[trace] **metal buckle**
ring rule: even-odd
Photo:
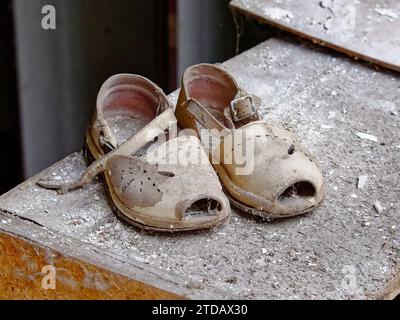
[[[241,97],[236,99],[231,102],[230,107],[231,114],[234,122],[238,122],[252,117],[258,114],[257,110],[253,102],[253,100],[252,96],[248,95],[247,96]],[[237,104],[240,102],[247,100],[248,98],[250,101],[251,109],[249,110],[245,110],[248,112],[242,112],[244,111],[238,109]]]

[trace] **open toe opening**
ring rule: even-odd
[[[290,186],[280,195],[279,200],[282,201],[292,198],[299,197],[312,197],[314,196],[316,191],[314,186],[310,182],[304,181],[300,181]]]
[[[315,200],[316,190],[313,184],[307,181],[301,181],[291,185],[282,192],[278,199],[279,204],[291,212],[304,212],[310,209],[315,204]]]
[[[183,215],[184,218],[187,219],[200,218],[210,216],[214,216],[221,212],[222,210],[222,204],[218,201],[214,199],[210,198],[204,198],[196,201],[191,204],[185,211]]]

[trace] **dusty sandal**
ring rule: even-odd
[[[88,130],[86,136],[86,147],[95,161],[87,168],[81,178],[73,183],[60,185],[51,181],[39,181],[37,185],[63,193],[82,187],[91,182],[94,177],[103,173],[114,210],[119,217],[131,224],[144,229],[171,232],[211,228],[226,220],[230,213],[229,201],[224,194],[220,183],[198,138],[191,136],[185,136],[165,138],[165,130],[176,128],[177,121],[163,91],[149,80],[135,75],[124,74],[111,77],[103,86],[98,95],[97,106],[92,125]]]
[[[293,134],[288,131],[269,124],[263,121],[258,114],[258,109],[261,102],[259,98],[247,94],[239,88],[232,76],[222,69],[214,65],[200,64],[187,69],[183,77],[182,86],[175,114],[181,127],[194,129],[203,142],[206,149],[209,144],[208,138],[203,140],[203,128],[219,133],[217,138],[218,142],[208,149],[210,156],[213,160],[213,164],[233,205],[249,213],[267,218],[280,218],[293,216],[305,213],[319,206],[325,197],[322,174],[318,165],[311,155],[299,144]],[[247,166],[243,167],[241,156],[244,152]]]

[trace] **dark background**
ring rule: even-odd
[[[80,148],[83,142],[84,132],[93,112],[98,89],[107,78],[116,73],[137,73],[145,76],[156,82],[168,93],[176,89],[182,72],[189,65],[202,62],[222,62],[235,55],[236,30],[228,4],[229,0],[56,0],[1,0],[0,5],[0,38],[1,42],[0,59],[0,133],[1,137],[0,160],[0,194]],[[43,16],[41,12],[44,5],[54,5],[57,11],[57,30],[42,30],[41,23]]]

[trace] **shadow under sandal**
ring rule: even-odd
[[[177,131],[177,121],[165,95],[160,88],[147,79],[137,75],[121,74],[112,77],[104,84],[99,93],[95,115],[86,135],[86,147],[94,161],[85,171],[79,181],[60,185],[51,181],[40,180],[37,184],[45,188],[57,190],[61,194],[82,187],[91,182],[93,178],[99,174],[104,174],[105,182],[116,214],[130,224],[148,230],[173,232],[212,228],[226,220],[230,213],[229,201],[224,194],[219,180],[198,138],[193,136],[180,136],[173,139],[173,133]],[[169,135],[164,134],[169,130]]]
[[[232,76],[217,66],[206,64],[200,64],[187,69],[183,77],[182,86],[175,114],[181,128],[194,128],[213,160],[213,164],[233,205],[246,212],[266,218],[281,218],[299,215],[310,211],[320,205],[325,196],[322,173],[316,161],[298,142],[291,132],[267,123],[260,118],[258,109],[261,102],[258,97],[249,95],[240,89]],[[204,138],[203,129],[212,130],[213,142],[209,148],[209,137]]]

